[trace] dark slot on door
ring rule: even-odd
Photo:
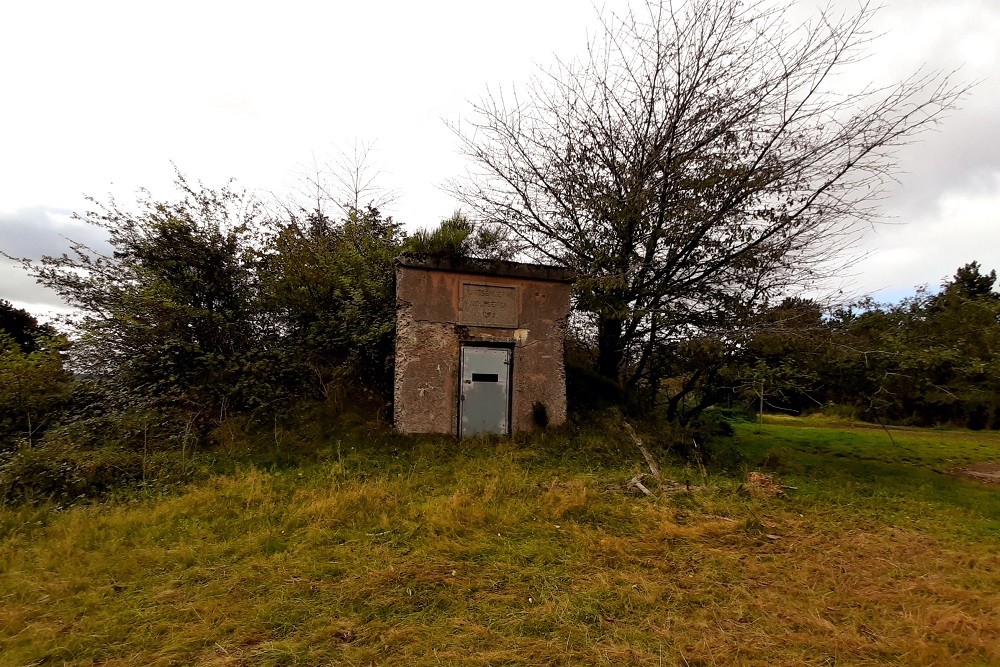
[[[499,382],[499,378],[498,374],[472,373],[472,382],[490,382],[495,383]]]

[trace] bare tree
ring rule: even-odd
[[[918,72],[896,85],[839,91],[834,76],[863,57],[873,38],[869,25],[876,8],[864,1],[853,13],[821,12],[813,22],[797,26],[789,20],[789,4],[777,8],[735,0],[650,1],[622,16],[602,15],[602,32],[583,61],[561,62],[520,89],[487,95],[456,131],[473,163],[467,178],[451,184],[454,191],[482,222],[505,230],[519,241],[521,253],[533,259],[578,269],[578,308],[589,316],[598,354],[597,371],[632,388],[643,380],[660,344],[692,332],[733,326],[766,301],[796,286],[806,286],[840,265],[874,216],[876,200],[896,168],[894,150],[938,123],[969,89],[950,74]]]
[[[333,206],[340,217],[346,217],[352,212],[360,211],[368,207],[381,210],[391,206],[398,197],[397,191],[383,186],[385,173],[376,167],[373,160],[374,142],[362,142],[355,140],[353,146],[346,148],[336,148],[334,157],[322,161],[313,155],[312,163],[299,168],[297,185],[293,188],[295,203],[285,208],[310,210],[322,215],[327,214],[328,207]]]

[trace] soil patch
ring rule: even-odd
[[[1000,462],[982,462],[955,470],[954,474],[958,476],[990,484],[1000,485]]]

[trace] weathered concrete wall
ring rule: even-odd
[[[564,341],[571,286],[568,271],[513,263],[449,262],[443,266],[438,262],[408,264],[396,263],[397,326],[394,415],[396,428],[405,433],[458,433],[459,374],[460,345],[471,341],[513,345],[511,423],[513,433],[535,429],[532,406],[537,400],[545,404],[550,424],[557,425],[566,422]],[[495,301],[490,301],[493,294],[503,295]],[[512,294],[502,288],[514,288]],[[463,301],[463,284],[467,293]],[[487,286],[483,290],[469,288]]]

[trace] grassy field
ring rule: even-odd
[[[646,498],[623,489],[629,479],[643,471],[641,454],[611,423],[564,430],[521,441],[408,439],[355,422],[314,441],[284,439],[282,447],[309,450],[298,465],[247,464],[167,493],[138,494],[60,510],[45,506],[0,509],[0,665],[372,665],[620,665],[811,664],[1000,665],[1000,490],[947,474],[966,463],[1000,459],[1000,434],[895,428],[892,443],[883,429],[825,421],[783,419],[738,426],[734,439],[712,445],[706,477],[645,435],[671,481]],[[786,489],[746,483],[750,471],[764,472]]]

